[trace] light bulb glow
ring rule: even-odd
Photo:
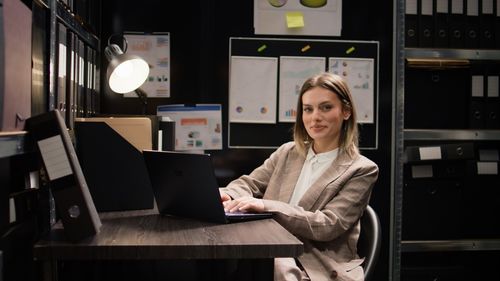
[[[128,78],[132,75],[134,66],[132,62],[131,61],[127,61],[125,62],[124,62],[117,67],[116,68],[114,72],[115,73],[117,77],[124,78]]]
[[[126,93],[131,92],[135,90],[141,86],[147,79],[149,74],[149,66],[145,60],[138,58],[134,58],[125,61],[116,66],[115,68],[109,76],[109,85],[112,90],[117,93]]]

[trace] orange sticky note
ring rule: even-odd
[[[304,18],[302,12],[288,12],[286,13],[287,27],[290,28],[297,28],[304,27]]]

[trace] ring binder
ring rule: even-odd
[[[41,156],[43,164],[48,175],[50,187],[55,201],[58,214],[61,219],[66,237],[72,241],[77,241],[94,235],[98,233],[101,226],[101,222],[96,210],[72,143],[61,115],[57,109],[49,112],[29,118],[26,122],[26,128],[32,140]]]

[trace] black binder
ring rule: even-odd
[[[57,212],[62,221],[64,228],[64,232],[68,239],[74,241],[80,240],[96,234],[99,230],[101,226],[101,222],[90,194],[73,146],[63,119],[59,111],[55,110],[47,113],[32,117],[27,120],[26,127],[30,137],[41,156],[45,170],[50,181],[49,185],[55,200]]]
[[[423,161],[453,160],[465,160],[474,159],[475,155],[474,144],[470,142],[464,143],[450,143],[431,145],[413,146],[409,146],[405,148],[405,155],[407,163],[411,163]]]
[[[452,144],[448,144],[442,145],[443,149],[443,158],[449,160],[453,160],[474,159],[475,157],[475,150],[474,143],[454,143]]]
[[[479,29],[480,35],[480,48],[485,49],[491,49],[495,47],[495,33],[494,28],[495,30],[494,0],[482,0],[480,10],[481,8],[480,17]]]
[[[484,82],[484,72],[479,67],[474,67],[471,71],[470,85],[469,104],[469,128],[473,129],[477,129],[484,128],[485,113]]]
[[[432,162],[409,164],[404,166],[405,179],[424,179],[428,178],[441,179],[457,179],[473,173],[468,168],[467,161],[457,160],[441,160]]]
[[[479,47],[480,38],[479,25],[480,27],[479,20],[479,0],[466,0],[466,18],[465,33],[465,37],[464,44],[465,48],[471,48],[475,49]]]
[[[464,4],[463,0],[455,0],[451,1],[449,22],[450,31],[449,35],[450,41],[450,48],[462,48],[464,45],[465,19],[464,8]]]
[[[411,129],[463,129],[467,127],[467,111],[468,107],[469,78],[470,72],[468,68],[446,68],[438,69],[416,68],[408,67],[406,71],[405,80],[406,89],[405,98],[405,127]],[[446,108],[446,112],[447,118],[443,118],[443,108]],[[425,114],[422,114],[421,108],[426,108]],[[451,101],[453,101],[453,106],[449,106]]]
[[[419,0],[420,4],[419,21],[419,47],[433,47],[434,27],[433,0]]]
[[[418,0],[407,0],[405,3],[405,47],[418,47]]]
[[[67,55],[70,50],[68,50],[67,29],[62,23],[57,23],[58,35],[58,46],[57,50],[58,54],[57,61],[57,98],[56,108],[65,116],[66,114],[67,83],[67,77],[68,55]]]
[[[403,220],[402,235],[403,239],[412,240],[417,240],[456,239],[461,237],[461,205],[463,189],[464,188],[461,180],[447,180],[428,179],[424,180],[416,180],[406,181],[403,188]]]
[[[500,223],[498,223],[498,206],[500,206],[500,181],[497,173],[496,175],[479,175],[468,177],[465,182],[465,186],[463,192],[464,197],[463,208],[464,215],[463,219],[464,227],[464,237],[474,239],[481,238],[486,239],[491,238],[491,239],[500,237]],[[479,161],[470,161],[470,163],[475,168]],[[494,163],[498,166],[498,162]]]
[[[408,280],[412,281],[423,280],[464,280],[464,276],[467,276],[467,269],[462,265],[450,264],[443,265],[441,264],[437,265],[433,261],[426,258],[427,259],[423,259],[425,265],[410,266],[403,264],[401,268],[401,280]],[[448,253],[439,253],[445,255],[440,257],[440,259],[448,261],[448,257],[454,257],[457,253],[453,251],[449,251]]]
[[[443,48],[447,48],[449,45],[449,25],[448,21],[449,15],[449,11],[448,0],[435,0],[434,15],[434,47]]]
[[[78,39],[78,52],[77,56],[78,62],[78,69],[76,99],[76,117],[83,117],[85,113],[85,76],[87,72],[85,70],[85,45],[83,40]]]
[[[494,7],[494,30],[495,36],[494,34],[495,40],[495,46],[497,49],[500,48],[500,0],[495,0]]]
[[[484,111],[484,127],[487,129],[500,129],[500,108],[499,87],[500,73],[495,70],[491,70],[487,75],[486,88],[486,93]]]
[[[49,74],[46,70],[49,64],[49,57],[47,56],[49,44],[49,21],[47,20],[50,16],[50,14],[43,4],[36,2],[32,2],[32,13],[33,19],[32,40],[32,80],[31,115],[41,114],[54,107],[55,103],[55,97],[51,92],[50,95],[46,89],[48,88]]]
[[[67,80],[66,85],[67,89],[66,94],[66,124],[69,129],[74,129],[74,120],[76,116],[76,105],[77,83],[77,79],[78,61],[77,57],[78,51],[78,35],[72,31],[68,31],[68,43],[67,58],[68,62],[67,67]]]

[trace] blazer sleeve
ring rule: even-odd
[[[372,188],[378,177],[378,168],[376,164],[365,158],[368,161],[360,161],[363,163],[355,163],[340,177],[329,184],[322,195],[323,199],[318,199],[318,204],[310,210],[306,210],[300,206],[292,206],[287,203],[271,200],[264,200],[265,207],[267,211],[275,212],[275,219],[290,232],[297,236],[316,241],[330,241],[342,235],[354,225],[360,218],[369,201]]]
[[[265,192],[271,178],[276,169],[277,164],[283,156],[287,154],[287,151],[293,147],[293,141],[288,143],[284,144],[271,154],[269,158],[265,160],[263,164],[255,169],[248,175],[243,175],[237,179],[229,183],[226,187],[220,189],[233,198],[237,198],[245,196],[252,196],[258,198],[262,198]]]

